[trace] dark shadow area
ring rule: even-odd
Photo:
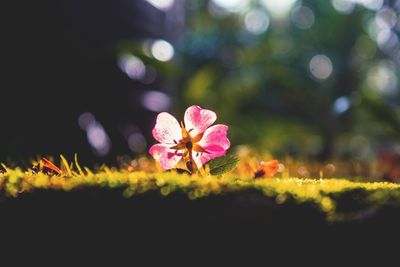
[[[0,82],[1,98],[0,162],[9,159],[18,164],[38,155],[53,155],[64,154],[72,157],[74,152],[78,152],[83,162],[91,165],[96,162],[115,163],[117,155],[131,152],[121,130],[124,123],[133,121],[146,134],[150,131],[155,113],[142,108],[136,104],[135,93],[146,88],[143,84],[131,80],[118,68],[115,47],[121,40],[136,40],[146,38],[165,38],[165,14],[144,1],[67,0],[53,1],[41,0],[32,2],[23,0],[3,3],[1,13],[2,21],[5,26],[0,47],[3,53],[1,64],[3,74]],[[79,127],[78,119],[81,114],[90,111],[102,125],[112,142],[112,149],[103,157],[97,157],[87,140],[85,131]]]
[[[383,209],[372,218],[362,222],[326,223],[323,215],[310,205],[277,205],[271,200],[254,193],[230,194],[195,200],[189,200],[185,195],[177,193],[164,198],[157,192],[152,192],[126,199],[122,197],[122,190],[86,189],[67,193],[50,191],[41,191],[31,194],[22,195],[15,199],[3,199],[0,206],[2,237],[1,243],[8,250],[35,256],[32,261],[43,262],[55,258],[64,262],[88,262],[92,264],[112,262],[144,260],[150,264],[156,262],[168,263],[174,260],[190,263],[207,261],[228,263],[240,259],[245,259],[248,263],[257,260],[267,262],[278,260],[283,263],[293,260],[292,256],[302,262],[306,260],[313,262],[318,260],[311,255],[325,256],[333,261],[347,257],[356,258],[369,252],[389,252],[389,244],[398,237],[397,229],[400,222],[397,209]]]

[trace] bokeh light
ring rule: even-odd
[[[155,58],[160,61],[164,62],[168,61],[172,59],[174,55],[174,49],[172,45],[168,42],[164,40],[157,40],[153,42],[151,46],[151,52],[154,58]]]
[[[309,7],[305,6],[298,6],[293,9],[291,13],[291,17],[293,24],[297,27],[301,29],[307,29],[311,28],[314,23],[315,17],[314,12]]]
[[[81,129],[86,131],[88,127],[96,122],[96,120],[93,114],[89,112],[85,112],[80,115],[78,119],[78,123]]]
[[[396,66],[392,61],[382,60],[375,66],[370,69],[367,76],[367,82],[370,88],[371,88],[384,95],[394,95],[398,90],[398,79],[395,72]]]
[[[102,124],[98,122],[93,114],[89,112],[85,112],[80,115],[78,119],[78,123],[82,130],[86,131],[87,141],[91,146],[96,155],[101,156],[106,156],[110,152],[111,146],[111,141]]]
[[[379,10],[382,6],[384,2],[384,0],[352,0],[355,2],[360,4],[369,9],[374,10]]]
[[[321,54],[313,56],[309,63],[309,69],[312,75],[316,78],[320,80],[324,80],[328,78],[332,74],[333,68],[332,62],[331,61],[327,56]]]
[[[261,0],[261,2],[274,17],[279,18],[283,18],[287,16],[291,9],[297,1],[298,0],[281,0],[277,1],[265,0]]]
[[[146,148],[147,147],[147,143],[145,138],[143,135],[143,134],[136,132],[137,133],[132,133],[128,138],[128,143],[129,149],[133,152],[139,153],[143,152]]]
[[[351,105],[351,102],[349,98],[350,97],[344,96],[337,98],[334,103],[333,107],[336,114],[341,114],[345,112],[349,109]]]
[[[111,146],[111,142],[107,134],[104,129],[100,123],[96,123],[91,125],[87,128],[87,135],[88,141],[98,155],[103,156],[107,155],[109,153]]]
[[[227,12],[238,12],[244,8],[247,5],[248,1],[246,0],[211,0],[210,3],[210,9],[214,11],[218,14],[220,15],[224,15],[224,11]],[[224,9],[219,11],[215,9],[217,8]]]
[[[244,23],[246,30],[253,34],[261,34],[265,32],[268,28],[270,23],[268,15],[263,11],[258,9],[254,9],[256,10],[251,10],[246,14],[244,19]]]
[[[392,28],[396,25],[397,21],[397,15],[395,11],[393,9],[385,7],[378,11],[375,18],[376,22],[380,28]]]
[[[176,0],[145,0],[149,3],[155,7],[161,10],[167,11],[168,10],[172,7],[175,1]]]
[[[137,80],[139,80],[145,77],[146,72],[146,68],[144,64],[141,59],[135,56],[127,54],[124,54],[119,57],[118,61],[118,65],[121,70],[132,79]]]
[[[170,97],[166,94],[162,92],[158,91],[147,91],[149,92],[145,92],[142,96],[142,103],[145,108],[152,111],[157,112],[167,111],[170,107],[171,103]]]
[[[334,8],[339,12],[344,14],[348,14],[352,13],[355,7],[355,5],[353,1],[351,0],[333,0],[331,1]]]

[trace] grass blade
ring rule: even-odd
[[[61,166],[70,177],[72,176],[72,171],[69,165],[67,160],[66,159],[63,155],[60,155],[61,161]]]

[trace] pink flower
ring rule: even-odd
[[[161,143],[151,146],[149,152],[157,162],[158,161],[163,169],[172,169],[182,158],[187,161],[194,161],[198,169],[211,159],[225,155],[226,151],[230,146],[230,142],[227,136],[228,126],[221,124],[210,126],[215,122],[217,117],[215,112],[193,105],[186,110],[184,117],[184,123],[179,124],[177,120],[171,115],[165,112],[160,113],[157,117],[156,124],[152,132],[154,138]]]

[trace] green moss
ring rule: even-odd
[[[88,187],[124,188],[123,196],[128,197],[146,192],[150,190],[158,190],[162,196],[167,196],[177,191],[183,192],[191,199],[195,199],[213,195],[252,190],[260,192],[267,198],[274,201],[278,205],[284,205],[289,202],[312,204],[327,216],[327,220],[338,220],[357,219],[383,207],[400,207],[400,185],[386,182],[367,182],[353,181],[344,178],[326,179],[310,179],[289,178],[255,179],[248,177],[240,177],[233,175],[228,175],[217,177],[210,177],[192,176],[170,172],[159,173],[131,172],[106,168],[102,171],[97,173],[88,173],[84,175],[75,173],[71,176],[48,176],[42,173],[34,174],[29,171],[25,172],[18,169],[8,169],[6,173],[0,174],[0,192],[9,197],[16,197],[22,193],[34,191],[35,189],[60,190],[68,191]]]

